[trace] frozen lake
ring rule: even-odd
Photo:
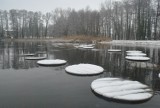
[[[95,49],[89,49],[75,48],[72,44],[50,43],[51,42],[43,43],[38,43],[34,42],[26,43],[12,43],[0,42],[0,108],[136,108],[156,108],[160,107],[160,79],[158,76],[160,72],[160,48],[156,47],[136,47],[110,45],[109,44],[103,45],[99,44],[95,45]],[[107,77],[115,77],[137,81],[147,85],[154,90],[155,94],[150,100],[144,102],[136,103],[119,102],[112,100],[107,99],[97,95],[98,94],[93,93],[90,86],[93,80],[100,78],[104,78]],[[66,73],[64,68],[70,65],[78,64],[80,63],[88,63],[97,65],[102,66],[105,70],[103,74],[92,76],[78,76]],[[37,56],[45,56],[49,59],[62,59],[67,61],[67,64],[60,66],[52,66],[46,67],[37,65],[37,60],[26,60],[23,54],[32,54],[33,52]],[[128,50],[139,50],[146,54],[151,60],[144,62],[129,61],[125,59],[127,49]],[[108,49],[121,49],[121,52],[108,52]]]

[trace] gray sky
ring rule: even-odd
[[[27,10],[36,11],[49,12],[55,9],[56,8],[61,8],[65,9],[69,7],[72,8],[76,9],[77,10],[82,9],[88,6],[91,8],[89,9],[98,9],[100,8],[100,4],[105,2],[105,0],[0,0],[0,9],[2,10],[19,9],[25,9]]]

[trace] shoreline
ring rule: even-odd
[[[39,39],[35,38],[27,38],[21,39],[23,38],[15,39],[5,39],[2,41],[15,42],[50,42],[65,43],[98,43],[103,41],[107,42],[112,40],[111,39],[104,37],[100,37],[86,36],[69,36],[65,37],[53,38],[37,38]]]
[[[99,43],[104,44],[110,44],[114,45],[127,46],[134,46],[135,48],[135,46],[150,47],[160,47],[160,40],[113,40],[108,42],[104,41]]]
[[[16,42],[48,42],[63,43],[84,43],[86,42],[93,43],[108,44],[120,46],[131,46],[136,47],[134,46],[147,47],[160,47],[160,40],[105,40],[101,38],[94,39],[88,38],[90,39],[86,38],[88,39],[84,38],[74,38],[70,37],[72,38],[45,38],[35,39],[37,38],[29,39],[30,38],[22,39],[7,39],[2,41],[4,41],[13,42],[11,41]]]

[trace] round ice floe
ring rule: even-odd
[[[93,49],[94,47],[94,45],[93,44],[89,44],[87,45],[83,45],[75,46],[76,48],[80,48],[89,49]]]
[[[82,48],[88,46],[84,44],[79,45],[75,46],[77,48]]]
[[[54,60],[41,60],[36,62],[40,65],[50,66],[53,65],[61,65],[66,64],[66,61],[64,60],[56,59]]]
[[[46,57],[27,57],[24,59],[29,60],[39,60],[46,59]]]
[[[81,45],[76,45],[73,47],[79,48],[90,49],[94,48],[95,44],[83,44]]]
[[[95,47],[91,46],[85,46],[81,48],[88,49],[93,49]]]
[[[73,74],[80,75],[93,75],[102,73],[104,70],[102,67],[96,65],[90,64],[79,64],[75,65],[72,65],[65,68],[66,72]]]
[[[105,97],[118,100],[129,101],[140,101],[150,99],[153,95],[153,90],[148,87],[148,86],[141,83],[137,81],[125,80],[118,78],[101,78],[94,80],[91,84],[91,86],[92,90],[100,95],[104,96]]]
[[[134,50],[130,50],[125,52],[129,53],[142,53],[142,51]]]
[[[116,49],[109,49],[108,52],[120,52],[122,50]]]
[[[149,57],[137,56],[126,56],[125,58],[129,60],[142,61],[147,61],[151,59]]]
[[[146,56],[146,54],[144,53],[127,53],[127,56]]]

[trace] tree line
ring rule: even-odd
[[[102,3],[99,10],[92,10],[88,7],[77,11],[73,9],[64,9],[58,8],[50,12],[45,13],[40,12],[36,12],[24,10],[19,10],[13,9],[8,11],[4,10],[0,10],[0,38],[7,38],[10,36],[15,39],[20,38],[47,38],[67,36],[75,36],[79,35],[88,36],[93,36],[97,37],[99,36],[106,37],[110,37],[111,39],[136,40],[155,40],[160,39],[160,0],[124,0],[118,1],[110,0],[106,0],[106,2]]]

